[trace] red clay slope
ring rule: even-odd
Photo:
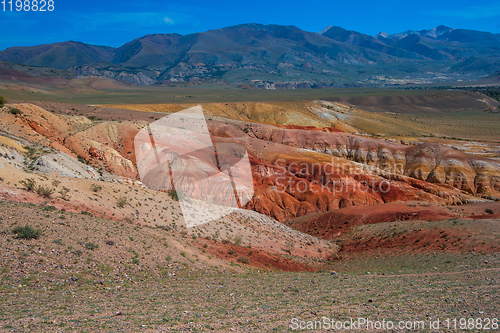
[[[435,204],[425,203],[395,202],[391,203],[367,206],[359,206],[346,208],[313,216],[294,219],[283,222],[287,225],[305,233],[325,239],[332,239],[348,232],[353,228],[360,225],[388,222],[418,220],[438,221],[453,218],[455,215],[445,208]]]

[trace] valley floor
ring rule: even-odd
[[[172,244],[173,240],[155,233],[154,229],[119,223],[85,215],[69,213],[33,205],[2,201],[0,213],[0,249],[2,253],[0,279],[0,332],[7,332],[184,332],[188,331],[245,332],[291,331],[301,323],[307,325],[308,321],[339,320],[365,318],[375,321],[424,321],[425,327],[420,332],[430,332],[429,321],[441,320],[441,326],[446,318],[498,318],[500,314],[499,274],[500,268],[500,253],[469,252],[465,253],[426,252],[385,255],[377,254],[350,254],[313,272],[284,272],[269,268],[260,269],[238,264],[224,265],[216,259],[206,258],[189,253],[177,253],[180,249],[160,243],[158,237],[163,237]],[[27,223],[42,228],[43,232],[39,239],[23,240],[15,238],[10,229]],[[115,245],[107,244],[106,239],[115,239]],[[357,331],[373,331],[364,327]]]
[[[183,332],[187,331],[248,332],[290,331],[293,317],[301,321],[320,320],[324,317],[337,320],[364,318],[397,322],[405,320],[426,321],[426,329],[418,330],[424,332],[431,331],[427,325],[429,320],[452,318],[496,318],[500,317],[499,300],[499,283],[500,257],[496,255],[463,255],[468,268],[442,266],[436,269],[428,268],[415,272],[410,268],[404,273],[382,272],[375,273],[347,271],[334,276],[329,273],[282,273],[278,272],[204,276],[196,274],[180,278],[156,280],[149,277],[133,277],[127,282],[98,284],[84,283],[73,285],[55,285],[47,284],[42,288],[31,285],[4,287],[2,291],[0,319],[3,331],[25,332],[29,331],[44,332],[90,331],[123,332]],[[437,255],[432,259],[438,262],[443,260],[443,256]]]

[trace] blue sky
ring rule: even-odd
[[[304,30],[317,32],[330,24],[372,35],[382,31],[393,33],[409,30],[429,29],[442,24],[452,27],[478,30],[500,33],[500,0],[494,1],[483,0],[475,2],[458,0],[434,1],[405,1],[395,0],[383,2],[369,1],[326,1],[314,0],[304,1],[290,0],[286,1],[258,0],[243,2],[237,0],[209,1],[163,1],[143,0],[139,1],[117,0],[105,1],[89,0],[83,1],[55,0],[55,8],[54,12],[18,12],[0,11],[0,50],[13,46],[33,45],[71,40],[100,45],[119,46],[135,38],[152,33],[174,33],[187,34],[244,23],[253,23],[294,25]]]

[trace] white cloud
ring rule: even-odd
[[[171,25],[180,23],[175,14],[176,20],[171,19],[172,15],[166,16],[164,14],[153,12],[137,12],[133,13],[123,12],[110,13],[98,12],[100,13],[84,14],[79,13],[75,14],[71,13],[66,16],[66,20],[69,17],[73,17],[72,22],[78,22],[85,21],[87,23],[83,29],[88,31],[91,30],[98,30],[107,29],[111,27],[116,28],[146,28],[148,29],[161,28],[165,23]],[[79,29],[82,30],[81,26]]]

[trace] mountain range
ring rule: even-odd
[[[381,33],[372,36],[334,26],[317,33],[305,31],[293,26],[250,24],[244,24],[187,35],[174,34],[151,34],[133,40],[117,48],[92,45],[72,41],[27,47],[12,47],[0,52],[0,60],[23,65],[58,69],[68,71],[80,76],[98,76],[122,83],[140,85],[192,83],[196,84],[214,82],[240,85],[245,87],[276,88],[300,88],[342,86],[371,86],[480,79],[500,69],[500,34],[440,26],[429,30],[410,31],[394,34]]]

